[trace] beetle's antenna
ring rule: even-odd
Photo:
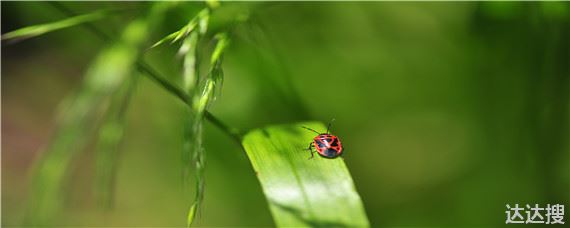
[[[329,132],[330,128],[332,124],[333,121],[334,123],[335,119],[334,117],[329,123],[327,127],[327,135]]]
[[[313,129],[303,126],[302,127],[302,128],[312,131],[318,134],[322,134]]]

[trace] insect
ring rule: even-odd
[[[318,134],[309,145],[308,149],[311,153],[311,157],[308,159],[313,159],[315,151],[312,150],[315,148],[317,153],[322,156],[328,158],[334,158],[339,156],[343,153],[343,148],[340,139],[336,136],[329,133],[330,128],[332,121],[328,125],[326,133],[320,133],[313,129],[302,126],[306,129],[314,132]]]

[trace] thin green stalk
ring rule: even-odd
[[[173,85],[162,77],[155,71],[143,62],[139,62],[139,69],[148,77],[152,80],[158,83],[165,89],[170,92],[182,101],[191,107],[192,102],[187,94],[177,87]],[[205,111],[204,116],[210,122],[237,142],[241,143],[242,134],[241,131],[226,124],[218,118],[208,111]]]
[[[156,71],[146,63],[143,61],[138,61],[137,65],[140,71],[147,77],[161,86],[166,90],[178,98],[185,103],[189,105],[191,105],[191,101],[190,96],[181,89],[171,83],[163,77],[159,75],[160,74]]]
[[[214,125],[229,135],[232,139],[241,144],[243,134],[240,130],[236,128],[230,127],[214,116],[209,112],[205,112],[205,118],[209,121]]]

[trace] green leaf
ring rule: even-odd
[[[362,202],[356,190],[352,179],[342,157],[331,159],[324,158],[316,155],[314,159],[310,159],[310,153],[307,149],[315,134],[300,127],[304,126],[309,127],[321,132],[326,131],[325,125],[317,122],[309,122],[307,123],[273,126],[252,131],[245,136],[242,143],[257,175],[269,204],[270,209],[277,226],[283,227],[306,226],[336,226],[367,227],[369,223]],[[349,154],[353,151],[345,151]]]
[[[19,39],[21,40],[41,35],[50,32],[70,27],[84,23],[93,21],[101,19],[108,15],[109,11],[98,11],[91,13],[77,16],[54,22],[43,24],[30,26],[18,29],[14,31],[2,35],[2,40]]]

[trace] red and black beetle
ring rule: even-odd
[[[313,129],[302,126],[306,129],[314,132],[318,134],[309,145],[307,150],[311,150],[311,155],[310,159],[314,157],[314,153],[313,148],[315,148],[317,153],[322,156],[328,158],[334,158],[339,156],[343,153],[343,148],[340,139],[336,136],[329,133],[330,128],[332,121],[328,125],[326,133],[320,133]]]

